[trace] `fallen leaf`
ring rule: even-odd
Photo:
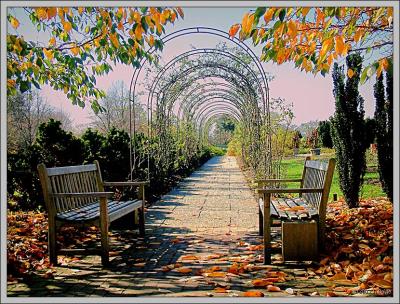
[[[241,294],[242,297],[264,297],[264,293],[260,291],[246,291]]]
[[[267,291],[272,292],[278,292],[282,290],[277,286],[272,285],[268,285],[267,287]]]
[[[180,273],[185,273],[183,274],[191,273],[192,271],[192,269],[187,267],[182,267],[178,268],[175,268],[176,271]]]

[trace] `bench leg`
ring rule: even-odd
[[[271,227],[270,208],[271,194],[264,194],[264,211],[263,224],[264,244],[264,264],[266,265],[271,264],[271,256],[270,245],[271,237],[270,233],[271,231]]]
[[[109,262],[109,249],[108,224],[106,223],[100,223],[101,237],[102,252],[101,256],[101,260],[103,265],[107,265]]]
[[[263,219],[264,221],[262,213],[260,206],[259,206],[258,210],[259,220],[259,235],[262,236],[263,234]]]
[[[52,265],[57,265],[58,260],[57,259],[57,250],[56,245],[57,247],[56,238],[56,232],[57,228],[56,226],[55,219],[49,216],[48,223],[49,224],[48,229],[48,241],[49,257],[50,263],[54,264]]]
[[[139,230],[140,236],[145,236],[145,220],[144,207],[142,207],[138,210],[139,214]]]
[[[101,239],[102,251],[101,258],[103,266],[107,265],[109,262],[109,238],[108,234],[109,226],[108,212],[107,205],[107,200],[105,199],[101,199],[100,202],[100,223]]]
[[[139,231],[140,235],[144,237],[145,235],[145,215],[144,211],[145,207],[145,190],[144,185],[141,185],[139,188],[139,199],[143,200],[142,201],[142,207],[138,210],[139,216]]]

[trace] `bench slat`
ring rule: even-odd
[[[68,221],[88,221],[93,220],[99,217],[100,211],[100,204],[97,202],[66,212],[58,214],[57,217],[59,220]],[[107,206],[108,208],[108,214],[110,221],[112,221],[128,213],[141,207],[143,203],[139,200],[131,200],[129,201],[109,201]]]
[[[56,167],[52,168],[47,168],[47,172],[48,176],[53,176],[58,175],[75,173],[82,172],[96,171],[97,169],[95,164],[90,164],[86,165],[74,166]]]
[[[305,167],[325,171],[328,169],[328,163],[314,160],[307,160],[305,166]]]
[[[302,206],[308,209],[308,213],[311,218],[318,217],[318,212],[315,208],[311,206],[302,198],[294,198],[293,200],[297,205]]]
[[[279,217],[279,215],[275,207],[272,203],[271,201],[270,213],[272,217]],[[264,213],[264,202],[262,198],[260,198],[259,201],[259,206],[262,213],[263,215]]]
[[[308,211],[308,208],[305,206],[300,206],[304,208],[303,210],[294,211],[299,219],[301,220],[310,218]],[[286,202],[291,208],[296,207],[300,207],[291,199],[287,199]]]

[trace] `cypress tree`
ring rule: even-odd
[[[340,187],[344,195],[346,201],[350,208],[357,207],[359,203],[359,192],[362,185],[366,166],[366,159],[365,152],[367,148],[365,141],[364,99],[360,96],[358,89],[360,78],[360,73],[362,66],[362,57],[357,53],[347,56],[346,61],[348,70],[355,72],[345,80],[344,67],[340,67],[335,62],[333,73],[333,80],[334,88],[333,93],[335,97],[335,105],[336,111],[331,119],[332,129],[332,138],[336,152],[337,168],[339,175]]]
[[[374,94],[376,101],[375,115],[376,125],[376,135],[378,155],[378,169],[383,190],[391,201],[393,200],[393,83],[392,70],[391,66],[386,74],[386,97],[385,92],[383,74],[378,77],[374,87]]]

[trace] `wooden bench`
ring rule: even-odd
[[[142,237],[145,233],[144,210],[144,186],[149,182],[103,182],[98,161],[93,164],[76,166],[58,167],[48,168],[43,164],[38,165],[39,176],[48,213],[49,230],[48,231],[48,243],[50,262],[56,265],[58,252],[70,252],[73,250],[58,250],[56,244],[56,233],[58,228],[65,223],[76,226],[95,225],[100,227],[101,235],[101,248],[100,252],[102,260],[102,264],[105,265],[109,262],[109,241],[108,232],[110,223],[115,220],[125,215],[134,211],[138,211],[139,215],[139,232]],[[106,186],[139,186],[139,199],[123,201],[110,200],[114,193],[103,191]],[[72,251],[82,251],[76,249]]]
[[[302,177],[297,179],[277,179],[257,180],[258,186],[256,191],[259,195],[259,233],[264,236],[264,264],[271,264],[271,253],[270,240],[271,226],[273,219],[278,220],[282,223],[288,221],[295,223],[310,222],[316,221],[318,234],[317,236],[319,248],[322,248],[324,242],[326,210],[335,164],[335,160],[331,159],[327,162],[315,161],[307,157],[305,161]],[[284,182],[300,182],[300,188],[271,188],[265,186],[267,185],[275,185]],[[300,196],[296,198],[273,198],[272,194],[282,194],[285,193],[296,193]],[[290,244],[281,244],[284,246],[290,247]],[[289,225],[284,228],[293,226]]]

